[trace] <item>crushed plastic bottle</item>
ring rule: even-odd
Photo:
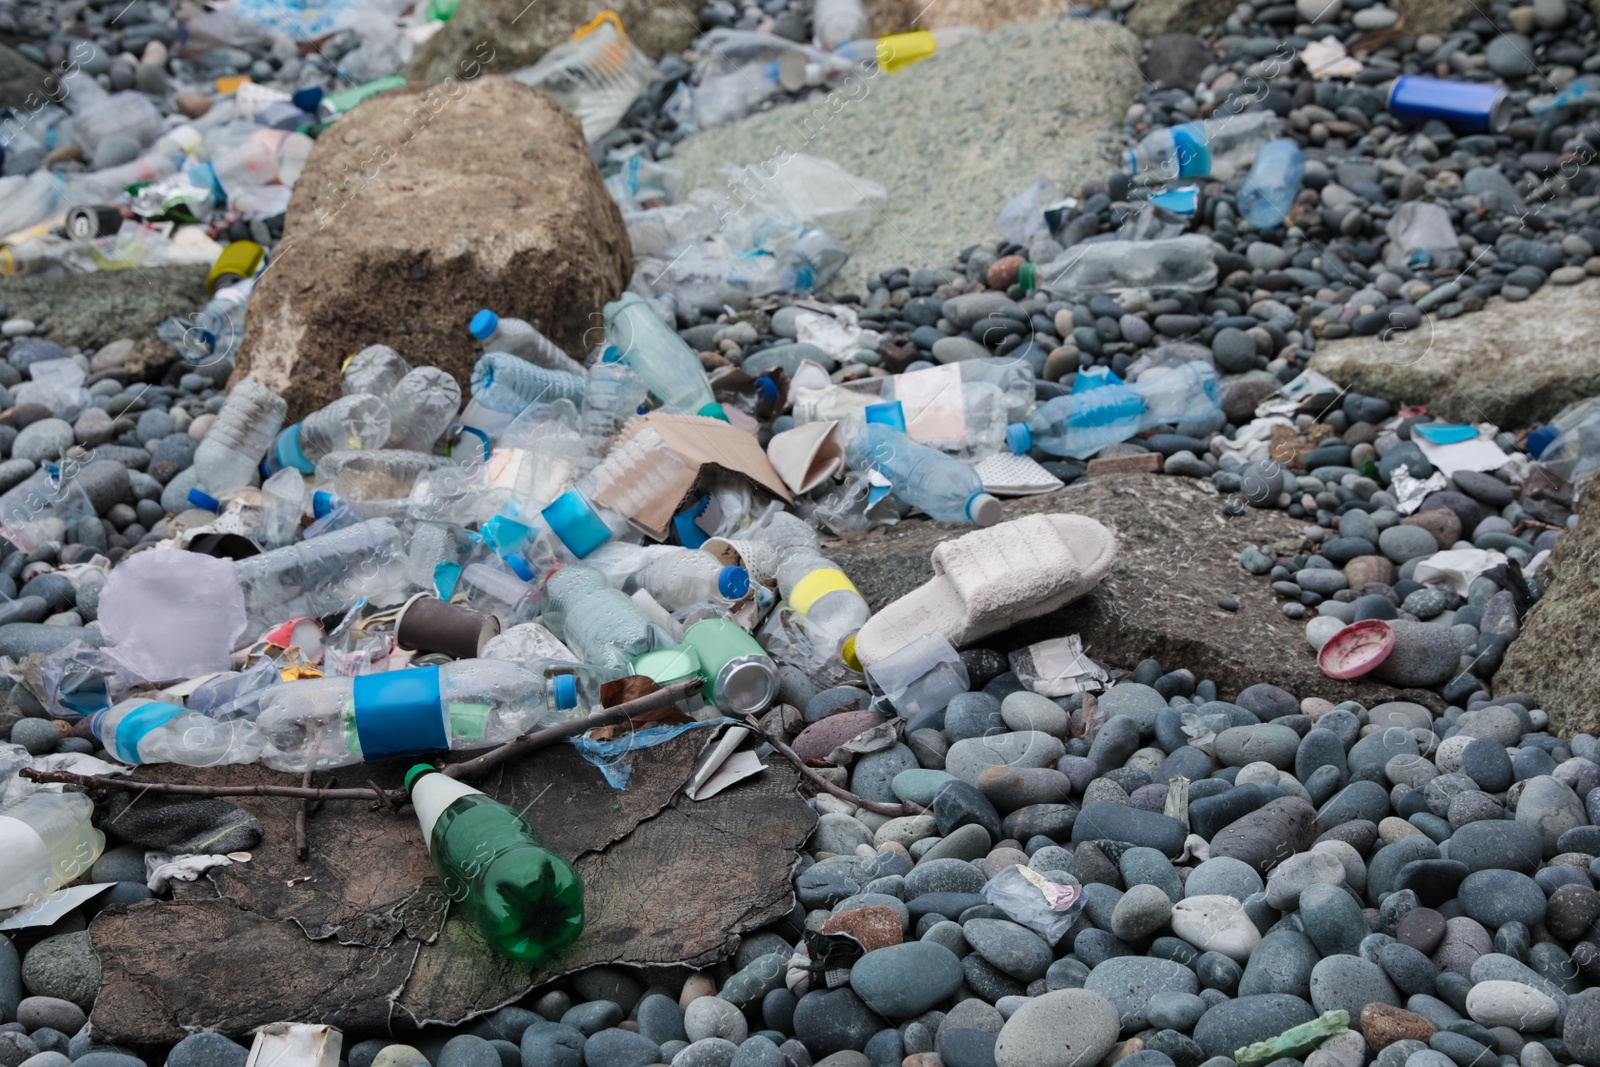
[[[628,520],[679,480],[688,467],[654,428],[645,428],[617,445],[596,467],[539,512],[549,529],[575,558],[581,559],[610,539],[633,536]]]
[[[460,782],[421,765],[407,773],[406,784],[428,851],[447,897],[467,911],[491,947],[500,954],[525,965],[540,966],[581,935],[584,921],[584,886],[568,862],[543,847],[538,832],[519,812]]]
[[[1269,142],[1261,147],[1244,185],[1237,196],[1240,215],[1258,230],[1266,230],[1281,225],[1286,218],[1303,181],[1305,168],[1304,156],[1297,143],[1287,138]]]
[[[461,407],[461,390],[454,377],[436,367],[420,367],[409,370],[384,397],[390,416],[389,448],[429,452],[455,419]]]
[[[979,526],[989,526],[999,521],[1001,513],[999,501],[983,489],[982,479],[972,467],[940,451],[912,441],[901,429],[905,421],[898,404],[886,404],[867,409],[865,426],[845,446],[850,465],[858,471],[874,471],[888,479],[896,497],[943,522],[971,522]]]
[[[547,601],[544,620],[553,632],[586,662],[605,668],[627,672],[632,658],[672,642],[672,637],[628,596],[610,585],[599,571],[581,564],[563,567],[548,578],[546,584]]]
[[[471,387],[473,400],[489,410],[508,415],[516,415],[536,403],[565,399],[576,405],[582,403],[586,379],[578,375],[549,369],[507,352],[489,352],[479,359],[472,372]]]
[[[485,352],[508,352],[541,367],[582,377],[585,371],[584,365],[569,356],[529,323],[519,319],[501,317],[491,310],[485,309],[474,315],[469,327],[472,336],[481,343]]]
[[[281,431],[264,464],[272,472],[289,466],[308,474],[314,473],[317,461],[330,452],[348,450],[381,448],[388,442],[390,435],[390,414],[383,400],[369,394],[352,394],[341,398]]]
[[[512,556],[506,560],[509,570],[482,562],[471,563],[462,568],[455,582],[453,596],[462,599],[474,609],[498,619],[503,630],[534,619],[538,615],[543,599],[542,590],[532,582],[533,572],[516,557]],[[514,573],[519,566],[522,573]]]
[[[256,724],[245,719],[220,720],[179,705],[134,698],[92,715],[89,727],[104,748],[125,764],[171,764],[200,767],[255,763],[262,756],[263,742]]]
[[[648,392],[640,375],[632,367],[618,359],[603,359],[588,367],[580,419],[581,432],[592,455],[601,456],[611,440],[628,420],[637,415],[647,400]]]
[[[1236,170],[1249,164],[1260,147],[1278,136],[1285,124],[1271,111],[1232,113],[1152,131],[1135,146],[1126,150],[1125,159],[1128,171],[1140,180],[1168,181],[1181,177],[1211,175],[1225,180]]]
[[[408,588],[405,539],[392,521],[380,517],[235,562],[235,570],[245,598],[248,636],[261,632],[276,622],[297,617],[321,617],[343,612],[363,597],[375,604],[399,603]]]
[[[341,374],[341,390],[343,395],[368,394],[380,397],[387,397],[411,369],[409,363],[394,349],[388,345],[376,344],[362,349],[349,359]]]
[[[277,437],[287,409],[286,401],[259,383],[246,379],[237,384],[230,392],[214,423],[196,449],[194,462],[198,487],[211,496],[218,498],[229,491],[249,484],[268,449]]]
[[[24,552],[31,552],[51,542],[67,543],[73,531],[86,522],[98,522],[97,513],[70,469],[46,464],[0,497],[0,535]]]
[[[1058,298],[1071,299],[1098,294],[1112,294],[1134,289],[1204,291],[1216,288],[1218,272],[1215,257],[1220,248],[1210,237],[1194,234],[1148,241],[1100,241],[1072,246],[1053,262],[1036,268],[1037,287]]]
[[[1132,384],[1117,382],[1045,401],[1027,420],[1008,426],[1006,436],[1014,453],[1022,454],[1035,449],[1054,455],[1085,459],[1110,445],[1129,439],[1142,431],[1166,424],[1199,421],[1220,410],[1220,385],[1214,368],[1199,360]]]

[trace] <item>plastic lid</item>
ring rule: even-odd
[[[867,423],[885,425],[902,432],[907,428],[902,404],[898,400],[876,404],[868,405],[864,410],[864,418]]]
[[[705,405],[696,413],[700,416],[714,418],[724,422],[730,421],[719,403],[713,402]]]
[[[321,87],[313,86],[296,91],[291,98],[291,102],[300,110],[310,113],[315,113],[323,97],[323,91]]]
[[[511,571],[524,581],[530,582],[534,580],[535,572],[527,560],[519,554],[512,554],[504,557],[505,562]]]
[[[497,328],[499,320],[497,314],[490,310],[484,308],[474,315],[469,326],[469,331],[475,339],[482,341],[493,335]]]
[[[337,500],[333,494],[324,490],[316,490],[312,496],[312,512],[314,517],[318,519],[325,517],[336,506]]]
[[[427,764],[414,765],[406,774],[403,784],[408,792],[412,791],[417,780],[428,773],[437,773],[437,768]]]
[[[841,657],[845,664],[853,671],[860,673],[863,669],[856,650],[856,636],[853,634],[845,639],[841,648]]]
[[[748,593],[750,585],[748,573],[742,566],[726,566],[721,571],[718,578],[718,590],[723,597],[729,600],[740,600]]]
[[[1547,425],[1539,428],[1530,433],[1526,442],[1527,451],[1534,459],[1538,459],[1554,440],[1558,434],[1556,427]]]
[[[611,538],[612,532],[577,489],[570,489],[540,512],[552,530],[575,556],[582,559]]]
[[[1032,449],[1032,438],[1031,431],[1026,423],[1012,423],[1006,427],[1006,440],[1007,446],[1013,454],[1024,455]]]
[[[971,497],[967,503],[966,511],[969,519],[976,525],[980,527],[992,526],[1000,521],[1001,515],[1000,501],[988,493],[982,492]]]
[[[577,707],[578,699],[576,677],[570,674],[555,675],[552,681],[552,694],[557,710],[567,710]]]
[[[757,378],[754,384],[767,400],[774,403],[778,400],[779,394],[777,386],[770,377],[764,375]]]
[[[215,498],[197,488],[191,488],[187,495],[188,501],[199,508],[215,512],[220,511],[220,502]]]
[[[1325,676],[1338,680],[1347,680],[1360,677],[1383,665],[1395,646],[1395,633],[1384,620],[1370,619],[1354,623],[1339,630],[1324,644],[1318,655],[1318,664]]]
[[[622,355],[615,345],[607,344],[603,350],[600,359],[600,363],[617,363],[622,361]]]

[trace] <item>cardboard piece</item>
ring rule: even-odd
[[[685,461],[686,471],[664,488],[660,495],[632,516],[632,523],[658,540],[665,538],[680,504],[698,481],[705,467],[712,467],[744,477],[786,503],[793,503],[790,492],[754,436],[717,419],[655,412],[629,422],[623,433],[624,440],[647,428],[656,430],[670,449]]]
[[[804,424],[774,435],[767,446],[768,457],[786,485],[796,493],[803,494],[842,473],[845,465],[842,445],[836,432],[838,424],[830,421]]]

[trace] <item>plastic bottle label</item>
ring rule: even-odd
[[[92,724],[95,733],[105,747],[123,762],[136,765],[142,762],[139,753],[139,744],[143,737],[184,713],[186,709],[180,706],[166,703],[152,702],[129,709],[121,710],[114,708],[96,714]]]
[[[847,576],[839,569],[820,569],[811,572],[795,585],[788,599],[789,606],[802,615],[808,615],[812,606],[825,595],[840,590],[847,590],[859,596],[859,592]]]
[[[363,758],[369,762],[400,756],[448,750],[450,738],[440,684],[440,667],[426,667],[357,676],[353,682],[354,719]]]

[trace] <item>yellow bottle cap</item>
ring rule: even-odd
[[[227,245],[219,255],[207,276],[207,295],[214,295],[217,281],[226,275],[234,275],[241,279],[252,277],[256,273],[266,250],[260,245],[251,241],[234,241]]]
[[[936,42],[933,33],[928,30],[917,30],[909,32],[889,35],[879,38],[877,42],[878,68],[890,73],[896,72],[910,65],[933,55],[936,50]]]
[[[856,635],[851,635],[845,639],[841,648],[841,657],[846,665],[853,671],[862,673],[862,666],[856,652]]]

